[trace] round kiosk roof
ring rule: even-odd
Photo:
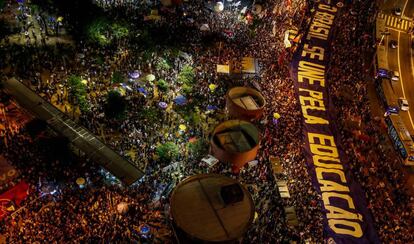
[[[237,181],[231,178],[225,176],[214,174],[202,174],[190,177],[179,183],[172,193],[171,198],[171,215],[176,225],[182,230],[192,237],[203,241],[212,242],[222,242],[234,240],[243,236],[254,219],[254,206],[252,198],[249,192]],[[232,185],[230,184],[238,184],[243,191],[244,196],[242,201],[227,205],[222,200],[220,194],[220,190],[222,186]]]

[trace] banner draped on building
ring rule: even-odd
[[[1,220],[10,213],[14,212],[20,205],[23,200],[28,196],[29,186],[26,182],[22,181],[16,185],[9,190],[0,195],[0,220]]]
[[[324,215],[324,235],[328,243],[379,243],[378,237],[373,226],[372,217],[366,206],[365,195],[359,184],[352,179],[345,155],[341,147],[337,128],[335,127],[334,108],[329,96],[328,85],[325,74],[328,62],[334,21],[343,6],[343,2],[325,0],[317,2],[308,31],[303,38],[300,46],[295,54],[292,62],[291,73],[295,83],[303,117],[303,133],[305,142],[304,146],[308,169],[315,187],[321,196]]]

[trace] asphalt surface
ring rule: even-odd
[[[384,13],[389,14],[393,13],[395,8],[400,7],[403,13],[403,16],[410,17],[410,18],[413,17],[414,11],[414,1],[410,0],[382,0],[383,5],[382,3],[381,9]]]
[[[392,82],[392,86],[396,97],[404,97],[408,100],[410,107],[409,112],[400,111],[400,116],[411,135],[414,135],[414,51],[412,47],[413,35],[409,32],[409,28],[414,26],[414,0],[385,0],[385,3],[381,7],[381,12],[377,17],[383,21],[377,21],[377,29],[381,31],[386,31],[388,28],[389,35],[384,36],[384,46],[378,48],[378,58],[379,64],[388,69],[398,71],[400,74],[400,81]],[[405,167],[408,188],[414,196],[414,167]],[[398,43],[398,47],[394,49],[389,46],[389,40],[396,40]],[[402,10],[402,16],[395,16],[394,9],[399,6]],[[383,37],[377,34],[377,38]]]
[[[412,0],[406,0],[406,3],[405,8],[403,14],[404,16],[412,18],[413,16],[414,18],[414,1]]]
[[[398,71],[400,74],[400,80],[396,82],[392,81],[392,87],[396,98],[406,98],[410,106],[409,112],[400,111],[400,115],[406,127],[412,136],[414,133],[414,67],[413,63],[414,55],[413,57],[414,51],[411,46],[412,36],[409,32],[410,27],[412,27],[414,23],[411,17],[414,15],[414,0],[386,0],[381,8],[381,12],[377,17],[382,20],[382,24],[376,27],[383,31],[388,30],[389,34],[384,37],[384,52],[380,53],[379,59],[382,59],[386,62],[382,62],[381,67],[393,71]],[[400,7],[403,12],[402,16],[395,15],[394,10],[396,7]],[[398,47],[394,49],[390,47],[389,42],[392,40],[397,41]]]
[[[396,98],[402,97],[407,99],[410,105],[410,112],[400,111],[400,116],[409,131],[411,135],[414,135],[414,126],[413,122],[414,116],[414,82],[412,62],[412,51],[410,46],[411,38],[409,34],[394,30],[389,29],[390,35],[385,37],[385,45],[388,64],[388,69],[392,71],[398,71],[400,74],[400,81],[392,81],[392,85]],[[389,43],[392,39],[398,42],[398,47],[394,49],[390,47]]]

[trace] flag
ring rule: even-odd
[[[20,205],[23,200],[28,196],[29,186],[26,182],[22,181],[16,185],[9,190],[4,193],[0,195],[0,220],[2,219],[10,213],[14,212]]]

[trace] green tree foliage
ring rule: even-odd
[[[138,40],[142,45],[146,47],[146,49],[154,49],[155,42],[154,41],[148,29],[144,29],[139,32],[139,40]]]
[[[195,83],[195,74],[194,70],[191,66],[187,65],[184,65],[182,69],[178,75],[177,81],[181,84],[192,85]]]
[[[198,106],[194,106],[196,105],[192,102],[183,106],[179,106],[175,108],[176,112],[187,122],[191,124],[193,126],[201,126],[202,120],[201,116],[202,114]]]
[[[102,18],[99,18],[94,21],[88,26],[87,30],[87,34],[90,41],[99,43],[99,44],[104,46],[110,44],[108,29],[109,24],[107,20]]]
[[[103,46],[111,44],[114,40],[118,40],[127,37],[129,34],[129,30],[127,24],[115,22],[116,23],[110,23],[110,21],[104,18],[98,18],[91,23],[87,28],[87,35],[90,41],[98,43]]]
[[[177,159],[179,156],[179,147],[173,142],[166,142],[166,143],[159,145],[156,149],[156,154],[161,162],[168,163],[172,161]]]
[[[207,154],[209,146],[208,141],[202,138],[201,138],[199,139],[198,139],[194,142],[189,142],[187,145],[188,150],[190,154],[193,158],[199,158]]]
[[[114,73],[113,71],[112,77],[111,79],[112,83],[122,83],[124,81],[124,77],[123,77],[122,73],[121,73],[117,71],[115,71]]]
[[[185,84],[182,86],[182,90],[185,95],[190,95],[192,93],[193,89],[192,85]]]
[[[128,36],[129,32],[129,30],[126,25],[126,24],[117,23],[113,23],[111,26],[111,30],[114,38],[116,39],[120,39]]]
[[[156,70],[159,71],[168,71],[171,67],[167,60],[163,58],[162,58],[158,60],[156,64]]]
[[[190,66],[188,65],[184,65],[179,74],[178,73],[177,82],[180,84],[182,84],[182,87],[181,87],[184,94],[189,95],[191,94],[193,90],[193,86],[195,82],[195,73],[194,69]]]
[[[162,115],[160,110],[154,107],[148,107],[150,108],[145,108],[140,111],[138,119],[143,121],[144,123],[149,124],[157,123],[161,117]]]
[[[81,81],[80,77],[75,75],[71,75],[68,80],[69,91],[69,95],[74,102],[79,105],[79,108],[83,111],[88,111],[90,107],[86,97],[87,94],[86,87]]]
[[[164,79],[160,79],[159,81],[158,79],[157,86],[159,89],[160,90],[164,92],[165,92],[169,89],[169,85],[168,84]]]
[[[105,114],[108,118],[117,119],[121,119],[125,118],[126,113],[127,103],[124,97],[122,97],[120,93],[117,91],[112,91],[108,92],[105,107]]]

